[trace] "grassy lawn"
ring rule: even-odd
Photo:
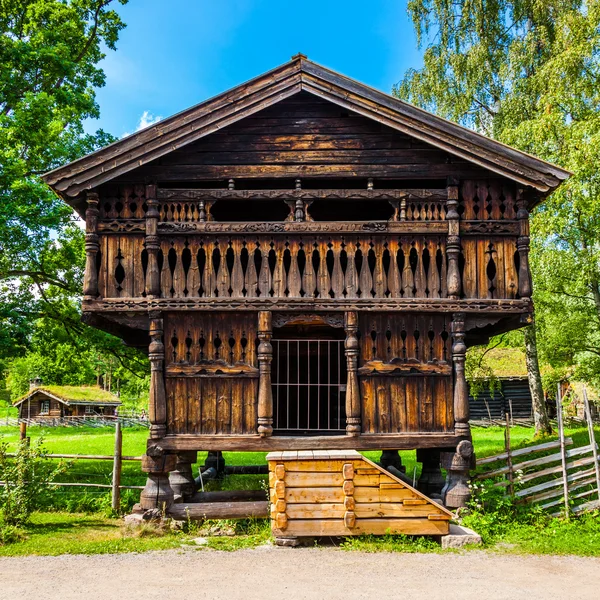
[[[156,532],[152,527],[137,534],[124,530],[119,520],[108,518],[109,496],[106,490],[77,490],[62,488],[48,496],[47,511],[36,513],[22,541],[0,547],[0,555],[99,553],[125,552],[172,548],[188,545],[193,537],[206,534],[206,527],[200,531],[193,528],[191,532]],[[549,553],[600,556],[600,519],[596,516],[566,522],[542,518],[529,524],[517,524],[495,537],[488,548],[501,552]],[[33,441],[43,436],[45,448],[51,453],[80,454],[113,454],[114,430],[110,428],[64,428],[30,427],[27,432]],[[341,545],[348,550],[417,552],[442,550],[431,539],[400,536],[364,536],[350,539]],[[259,545],[271,539],[267,521],[219,522],[216,528],[225,527],[236,532],[236,536],[208,537],[208,547],[228,550]],[[73,461],[66,473],[61,476],[61,481],[111,483],[112,461]],[[473,438],[477,455],[483,457],[502,452],[504,448],[504,429],[500,427],[473,428]],[[260,489],[266,486],[266,476],[229,476],[222,481],[208,482],[205,489]],[[147,429],[126,428],[123,433],[123,454],[138,456],[144,453],[148,433]],[[226,463],[231,465],[264,464],[265,453],[225,452]],[[122,485],[144,485],[145,479],[138,462],[125,462],[123,470]],[[514,427],[510,430],[513,449],[534,443],[532,428]],[[415,451],[406,451],[400,453],[409,476],[419,476],[420,464],[416,462]],[[19,440],[17,428],[0,427],[0,441],[7,442],[14,448]],[[575,447],[587,444],[587,429],[567,429],[567,435],[573,438]],[[139,499],[139,490],[123,491],[125,511]],[[378,460],[380,452],[364,452],[370,459]],[[198,465],[204,464],[206,452],[198,452]],[[600,430],[596,430],[596,437],[600,442]]]

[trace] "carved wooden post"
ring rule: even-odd
[[[165,352],[163,340],[163,320],[160,316],[160,313],[150,313],[150,334],[151,342],[149,346],[149,358],[151,365],[151,374],[149,402],[150,438],[155,439],[163,437],[166,433],[166,396],[164,376],[164,360]]]
[[[456,299],[460,298],[461,288],[461,280],[459,268],[459,257],[461,249],[460,237],[458,205],[458,181],[449,177],[447,188],[447,195],[448,193],[446,219],[448,223],[448,234],[446,246],[446,250],[448,262],[447,271],[447,293],[449,298]]]
[[[452,335],[453,339],[452,354],[453,358],[455,375],[454,388],[454,407],[455,429],[456,434],[470,438],[468,391],[465,373],[465,367],[466,345],[464,340],[465,336],[465,313],[454,313],[452,324]]]
[[[258,317],[258,337],[260,341],[258,348],[259,376],[258,405],[258,432],[262,438],[273,434],[273,401],[271,379],[271,366],[273,351],[271,342],[272,334],[272,313],[269,311],[260,311]]]
[[[98,281],[97,256],[99,249],[99,240],[97,232],[97,224],[99,212],[98,207],[98,194],[94,192],[87,192],[86,227],[85,241],[86,263],[83,288],[83,292],[86,299],[96,299],[98,295]]]
[[[174,493],[169,482],[169,472],[174,470],[176,466],[177,457],[174,455],[165,454],[161,448],[155,447],[150,447],[142,458],[142,471],[147,473],[148,477],[145,488],[142,491],[140,497],[140,505],[143,510],[156,509],[163,511],[167,511],[170,506],[174,503]]]
[[[160,249],[160,245],[157,230],[159,216],[158,203],[156,196],[156,185],[146,185],[146,202],[148,207],[146,215],[146,237],[145,241],[148,258],[148,262],[146,276],[146,294],[148,298],[156,297],[160,297],[160,273],[158,265],[158,253]]]
[[[174,470],[170,473],[169,482],[174,494],[181,496],[184,502],[190,500],[195,493],[196,487],[192,469],[192,465],[196,463],[197,459],[197,451],[183,451],[176,454],[177,460]]]
[[[530,239],[529,234],[529,212],[527,206],[527,201],[524,197],[523,189],[517,190],[517,208],[518,206],[517,216],[520,226],[520,234],[517,240],[517,248],[519,256],[518,287],[519,294],[521,298],[530,298],[532,293],[531,277],[530,273],[528,256]]]
[[[361,429],[361,409],[360,392],[358,376],[358,358],[359,354],[358,327],[358,314],[354,311],[345,312],[345,330],[346,334],[345,349],[347,364],[346,408],[346,431],[347,435],[356,436],[360,435]]]

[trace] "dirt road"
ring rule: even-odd
[[[565,557],[499,555],[473,551],[463,554],[369,554],[343,551],[334,548],[300,549],[267,547],[228,553],[202,550],[116,555],[4,558],[0,560],[0,600],[100,600],[109,599],[138,600],[203,599],[252,600],[272,598],[287,600],[308,599],[333,600],[374,599],[479,600],[502,599],[553,600],[597,600],[600,593],[600,559]]]

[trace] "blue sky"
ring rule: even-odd
[[[420,67],[421,61],[412,27],[406,12],[406,0],[132,0],[124,7],[115,5],[128,27],[122,32],[116,53],[110,50],[102,64],[106,74],[106,86],[98,91],[97,97],[102,117],[87,124],[88,131],[101,127],[117,137],[132,132],[155,119],[166,117],[237,85],[284,62],[300,51],[314,61],[388,93],[409,67]]]

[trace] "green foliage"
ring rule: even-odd
[[[423,536],[417,536],[385,534],[380,536],[372,535],[364,535],[347,538],[340,546],[343,550],[350,551],[356,551],[373,553],[378,552],[426,553],[439,552],[441,551],[439,543],[431,537]]]
[[[531,259],[540,358],[555,368],[572,367],[575,377],[594,383],[600,382],[600,179],[597,167],[600,157],[600,0],[500,0],[477,2],[470,0],[410,0],[408,7],[421,45],[425,46],[423,69],[409,71],[394,91],[398,96],[570,170],[574,175],[533,214]]]
[[[5,441],[0,443],[0,480],[5,483],[0,489],[0,522],[5,525],[20,527],[28,522],[33,511],[41,505],[50,485],[58,475],[64,472],[68,466],[63,462],[53,465],[46,457],[47,453],[43,447],[43,440],[39,439],[31,446],[26,440],[20,441],[15,458],[8,456],[8,445]]]

